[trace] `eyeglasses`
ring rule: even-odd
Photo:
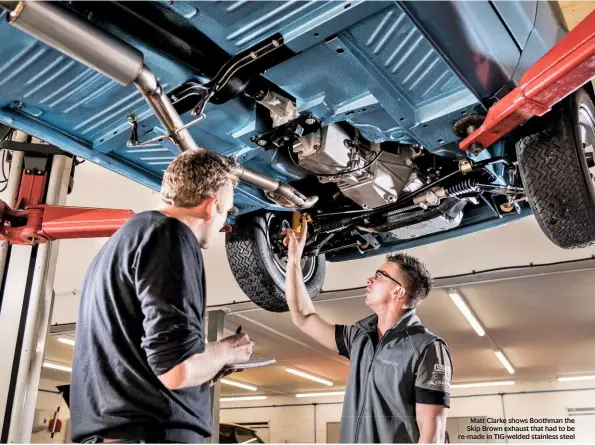
[[[380,270],[377,270],[375,273],[375,279],[380,279],[381,277],[382,276],[387,278],[398,284],[403,287],[404,287],[399,281],[393,278],[384,271]]]

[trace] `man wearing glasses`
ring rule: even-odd
[[[284,242],[288,249],[288,262],[286,280],[286,295],[293,322],[305,333],[326,347],[351,360],[350,372],[344,399],[340,436],[341,443],[444,443],[447,413],[450,403],[450,388],[452,367],[449,349],[444,341],[424,328],[414,310],[427,296],[431,287],[431,277],[424,265],[417,259],[402,253],[388,256],[386,262],[367,281],[365,303],[375,313],[349,326],[335,325],[325,320],[316,313],[303,281],[300,261],[306,240],[307,222],[304,217],[299,235],[290,229],[285,232]]]

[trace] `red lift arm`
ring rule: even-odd
[[[518,86],[501,100],[491,107],[482,125],[458,144],[462,150],[471,151],[474,147],[486,148],[533,116],[541,116],[549,111],[551,107],[582,86],[595,76],[595,10],[581,22],[525,73]]]
[[[39,204],[43,199],[48,173],[25,170],[22,175],[18,194],[15,209],[11,209],[6,203],[0,200],[0,240],[7,240],[12,244],[32,245],[60,239],[89,238],[96,237],[109,237],[123,225],[135,213],[130,210],[86,208],[47,205]]]
[[[13,244],[19,244],[32,245],[54,240],[65,239],[104,237],[109,237],[123,225],[135,213],[130,210],[88,208],[44,205],[31,206],[23,210],[11,210],[4,202],[0,201],[0,216],[2,223],[0,227],[0,240],[7,240]]]

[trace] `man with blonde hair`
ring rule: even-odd
[[[72,439],[76,442],[93,443],[118,441],[159,443],[170,442],[202,443],[211,433],[210,393],[209,384],[224,374],[226,366],[248,361],[253,348],[247,334],[234,335],[217,342],[205,343],[205,275],[201,248],[207,248],[233,211],[233,188],[235,184],[230,168],[221,157],[208,151],[184,152],[171,162],[163,177],[160,206],[154,211],[143,212],[134,216],[106,242],[91,264],[84,281],[77,324],[70,401],[72,424]]]

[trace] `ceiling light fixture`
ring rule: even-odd
[[[343,396],[345,393],[345,391],[331,391],[329,392],[325,392],[305,393],[301,393],[294,395],[298,398],[318,397],[337,396]]]
[[[68,372],[72,372],[72,368],[65,365],[44,361],[43,363],[43,367],[51,369],[59,370]]]
[[[453,289],[449,289],[448,294],[451,299],[455,304],[459,310],[464,316],[479,336],[485,336],[485,330],[472,312],[467,304],[457,290]]]
[[[515,372],[514,368],[512,366],[508,360],[500,350],[499,350],[494,351],[494,352],[496,356],[502,364],[510,374],[514,374]]]
[[[328,386],[333,386],[333,382],[301,371],[290,368],[285,368],[286,372],[317,382]]]
[[[267,399],[267,396],[244,396],[240,397],[224,397],[220,398],[221,403],[222,402],[243,401],[250,401],[263,400]]]
[[[230,380],[226,379],[222,379],[219,381],[223,384],[224,384],[241,388],[252,391],[256,391],[257,387],[250,385]]]
[[[593,375],[587,375],[567,376],[558,376],[557,379],[560,382],[584,381],[587,380],[595,380],[595,374],[591,374]]]
[[[478,382],[474,383],[452,384],[451,388],[455,389],[462,388],[489,387],[496,386],[505,386],[514,385],[516,381],[493,381],[491,382]]]
[[[64,337],[58,337],[57,340],[58,342],[72,346],[74,346],[75,345],[75,341],[72,339]]]

